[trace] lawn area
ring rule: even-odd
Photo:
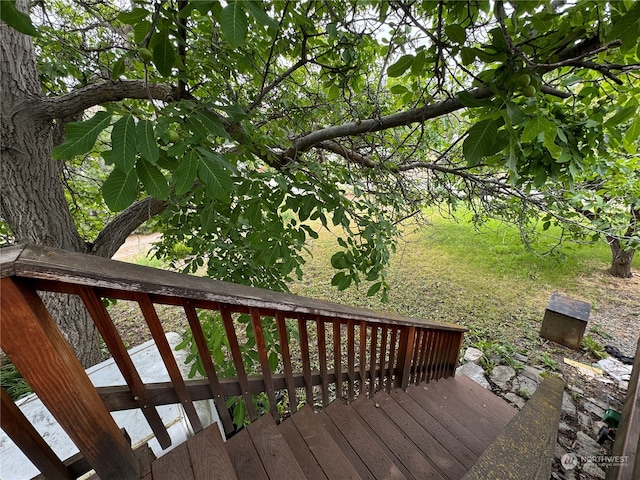
[[[542,255],[556,243],[552,237],[542,238],[532,251],[523,245],[515,228],[495,222],[478,231],[466,220],[454,221],[433,212],[426,215],[430,225],[419,227],[407,227],[389,268],[388,278],[391,288],[388,304],[384,304],[374,297],[365,297],[369,285],[365,284],[339,292],[331,286],[332,270],[329,259],[337,247],[335,235],[322,229],[318,230],[320,237],[311,244],[303,281],[292,283],[291,290],[296,294],[399,313],[406,315],[460,324],[470,329],[465,342],[470,345],[480,342],[511,342],[523,353],[542,344],[537,334],[550,294],[558,292],[590,303],[594,311],[604,304],[616,303],[618,287],[626,281],[614,279],[606,272],[610,261],[610,251],[606,244],[563,246],[563,255]],[[640,267],[637,256],[633,268]]]

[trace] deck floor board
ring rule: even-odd
[[[388,416],[407,437],[439,471],[444,477],[450,480],[457,480],[461,478],[467,470],[457,459],[457,458],[440,443],[438,439],[433,436],[421,425],[392,398],[384,392],[378,392],[374,397],[376,405],[380,405],[380,409]]]
[[[250,436],[245,428],[227,441],[227,448],[234,468],[239,479],[270,480],[256,451]],[[198,480],[206,480],[204,479],[195,479]]]
[[[378,443],[384,443],[393,451],[396,456],[409,472],[420,472],[420,478],[445,480],[445,478],[432,463],[427,460],[418,449],[392,421],[371,401],[362,398],[358,398],[351,404],[359,416],[359,421],[368,424],[375,433]]]
[[[293,422],[326,475],[329,480],[360,480],[360,476],[350,463],[338,446],[333,440],[330,434],[324,429],[320,420],[310,407],[306,405],[295,414],[292,418]]]
[[[337,430],[345,443],[350,447],[350,451],[356,456],[355,461],[360,463],[366,468],[366,472],[360,473],[362,478],[385,479],[401,480],[407,478],[371,437],[366,430],[358,420],[349,414],[349,410],[340,402],[332,402],[325,410],[329,420]],[[350,461],[354,464],[354,459]]]
[[[335,401],[316,414],[308,404],[278,425],[270,415],[263,416],[224,442],[216,425],[207,428],[165,455],[142,466],[141,478],[145,480],[208,480],[213,478],[228,480],[289,480],[410,480],[414,479],[459,480],[475,463],[484,450],[500,433],[515,414],[516,410],[466,377],[461,377],[410,387],[405,391],[377,392],[372,399],[362,395],[352,402]]]

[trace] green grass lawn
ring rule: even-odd
[[[391,288],[388,304],[384,304],[374,297],[366,297],[368,283],[339,292],[330,284],[334,272],[329,261],[337,246],[334,234],[319,229],[320,237],[310,245],[311,256],[304,268],[305,278],[291,285],[292,293],[348,304],[395,312],[411,316],[460,324],[469,328],[465,344],[470,345],[489,342],[514,345],[516,349],[525,352],[540,345],[538,333],[544,310],[551,294],[557,291],[585,301],[605,301],[599,285],[606,280],[610,257],[609,247],[603,243],[590,245],[565,245],[561,255],[544,255],[556,242],[552,237],[542,237],[532,250],[523,246],[516,228],[495,222],[479,230],[465,220],[455,221],[444,218],[434,211],[427,214],[430,225],[418,228],[408,227],[389,268],[388,277]],[[636,256],[634,268],[640,267]],[[584,277],[592,280],[585,284]]]

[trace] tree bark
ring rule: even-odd
[[[621,278],[631,278],[633,275],[631,270],[631,266],[635,252],[633,249],[624,250],[619,239],[609,238],[609,244],[612,254],[612,262],[609,271],[613,276]]]
[[[43,97],[36,65],[36,58],[31,39],[0,22],[0,89],[2,96],[0,119],[0,153],[2,161],[2,171],[0,177],[0,214],[10,227],[17,241],[40,244],[80,252],[86,252],[86,244],[80,236],[70,213],[62,186],[61,177],[62,164],[52,159],[54,124],[49,120],[38,119],[19,107],[24,101],[40,101]],[[101,360],[98,330],[78,297],[46,294],[43,299],[83,365],[87,367]]]

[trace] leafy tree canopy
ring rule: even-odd
[[[338,271],[332,282],[340,289],[365,279],[373,282],[368,294],[386,293],[385,270],[401,220],[415,213],[421,203],[478,199],[499,205],[530,202],[557,219],[585,227],[571,215],[584,215],[595,230],[635,240],[635,231],[628,235],[629,210],[638,209],[640,193],[637,150],[640,122],[638,118],[640,3],[629,1],[305,1],[131,1],[39,1],[30,12],[38,34],[34,39],[44,99],[32,102],[32,111],[66,126],[66,136],[53,151],[53,158],[67,162],[76,180],[101,164],[108,169],[103,184],[88,191],[92,200],[100,193],[114,220],[152,197],[165,235],[158,251],[192,271],[206,264],[211,275],[221,279],[282,289],[291,275],[300,275],[305,242],[317,235],[308,220],[343,229],[338,239],[341,249],[330,261]],[[3,2],[2,19],[24,34],[34,34],[30,23],[8,2]]]

